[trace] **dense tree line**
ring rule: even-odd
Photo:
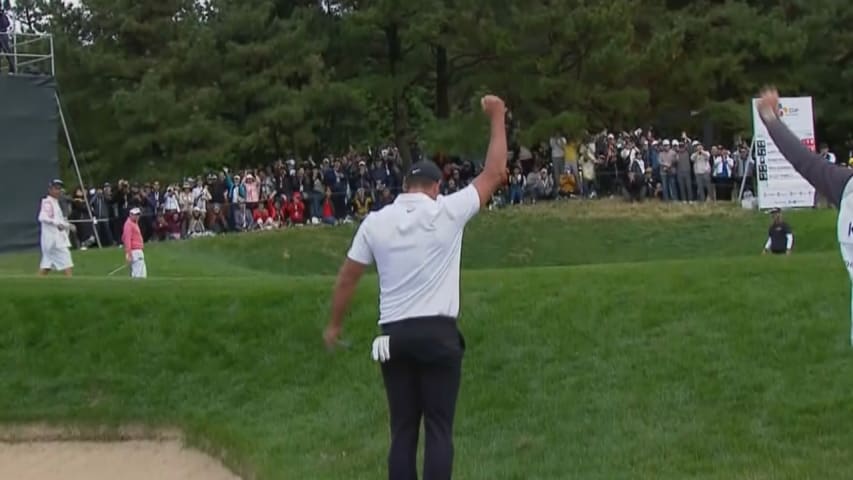
[[[222,165],[254,165],[292,156],[314,157],[393,141],[406,161],[415,147],[431,152],[477,153],[486,141],[476,104],[483,91],[505,96],[512,113],[512,139],[521,142],[539,142],[559,130],[574,136],[593,131],[653,126],[666,134],[713,124],[715,137],[750,134],[749,100],[763,83],[773,81],[788,95],[814,95],[820,137],[843,149],[853,126],[853,30],[853,11],[848,0],[416,0],[83,0],[74,6],[58,0],[18,0],[12,9],[26,28],[54,33],[57,52],[57,75],[79,153],[93,177],[193,172]]]

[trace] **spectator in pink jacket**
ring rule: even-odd
[[[259,184],[253,175],[251,173],[246,175],[244,181],[246,189],[246,200],[247,206],[250,211],[254,211],[260,199],[260,189]]]
[[[131,278],[146,278],[147,274],[143,251],[143,238],[138,223],[141,213],[140,208],[132,208],[126,221],[123,228],[122,242],[124,247],[126,260],[131,267]]]

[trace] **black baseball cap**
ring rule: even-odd
[[[406,178],[420,178],[430,180],[434,182],[440,182],[443,177],[442,173],[438,166],[433,162],[428,160],[425,160],[414,163],[409,169]]]

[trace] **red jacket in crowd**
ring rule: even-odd
[[[259,205],[253,212],[253,219],[256,224],[259,220],[262,223],[264,223],[270,218],[267,209]]]
[[[276,220],[277,212],[274,199],[270,198],[266,200],[266,208],[268,216],[268,218],[273,218],[271,219]]]
[[[322,205],[322,214],[323,218],[331,218],[335,217],[334,207],[331,201],[331,198],[327,197],[324,201]]]
[[[286,196],[282,196],[280,204],[280,218],[282,222],[286,222],[289,220],[290,216],[289,210],[291,201],[290,203]]]
[[[288,215],[291,222],[296,223],[304,223],[304,216],[305,206],[303,200],[302,202],[301,193],[297,192],[293,195],[293,200],[288,206]]]

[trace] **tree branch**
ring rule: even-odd
[[[499,58],[494,55],[488,55],[477,58],[471,60],[471,61],[461,65],[455,65],[457,66],[450,65],[448,69],[448,80],[452,83],[456,78],[458,74],[463,72],[468,69],[475,67],[481,64],[497,60]]]
[[[483,63],[493,61],[498,59],[498,57],[494,55],[487,55],[475,58],[468,62],[460,65],[451,65],[451,69],[454,71],[462,71],[474,67]]]
[[[462,60],[469,59],[477,59],[486,56],[491,56],[489,55],[485,55],[478,53],[469,53],[465,54],[460,54],[455,56],[448,59],[448,65],[452,68],[456,68],[455,63]]]

